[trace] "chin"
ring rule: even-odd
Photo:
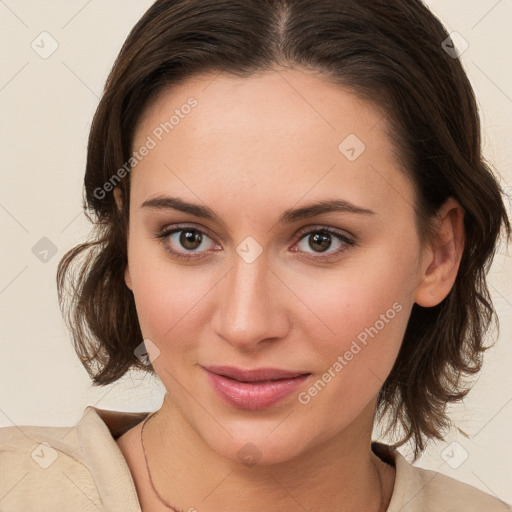
[[[289,435],[287,441],[281,440],[276,440],[272,442],[263,437],[254,441],[246,440],[233,440],[225,445],[221,444],[218,446],[210,446],[220,456],[242,464],[248,467],[286,463],[300,455],[306,448],[302,449]]]
[[[211,423],[193,427],[208,447],[219,456],[249,466],[278,464],[288,462],[304,454],[329,438],[332,434],[324,430],[320,435],[310,431],[311,426],[304,425],[302,432],[299,424],[292,423],[285,425],[288,419],[280,419],[274,418],[264,422],[264,424],[248,420],[230,423],[222,422],[223,428],[215,423],[218,428],[212,429]]]

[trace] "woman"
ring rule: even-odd
[[[162,407],[154,413],[131,414],[88,407],[77,428],[1,428],[0,464],[12,473],[29,472],[24,493],[14,493],[11,510],[199,511],[420,511],[435,510],[496,511],[511,510],[504,501],[442,475],[412,466],[395,448],[409,441],[418,457],[430,439],[441,439],[450,422],[445,407],[464,398],[470,388],[464,378],[479,371],[484,350],[483,337],[494,315],[485,279],[502,227],[510,238],[510,226],[497,182],[481,155],[479,118],[473,92],[445,29],[420,1],[342,0],[158,0],[131,31],[110,74],[91,129],[85,183],[88,210],[94,214],[95,239],[68,251],[58,267],[59,294],[79,356],[97,386],[113,383],[132,368],[155,373],[167,389]],[[372,430],[377,421],[399,437],[393,447],[372,441]],[[34,474],[34,462],[46,470]]]

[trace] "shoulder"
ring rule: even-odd
[[[512,512],[512,507],[498,498],[467,484],[436,471],[425,469],[412,465],[399,453],[395,451],[396,477],[394,493],[388,512],[419,512],[439,510],[446,512]]]
[[[419,468],[415,468],[420,480],[425,486],[425,495],[431,506],[442,506],[446,512],[462,510],[466,512],[511,512],[512,508],[506,503],[496,497],[491,495],[472,486],[435,471]]]
[[[82,511],[96,511],[101,508],[101,502],[89,470],[85,462],[81,445],[75,427],[14,426],[0,427],[0,510],[7,512],[23,510],[27,512],[38,510],[51,510],[55,512],[69,510],[71,502],[74,509]]]

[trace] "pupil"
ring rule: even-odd
[[[183,231],[180,237],[180,242],[184,248],[191,249],[189,250],[195,249],[199,246],[202,240],[200,233],[192,231]]]
[[[327,250],[330,244],[330,235],[322,234],[315,234],[313,237],[313,243],[321,245],[320,246],[321,253],[322,252],[326,250]],[[311,244],[310,244],[313,249],[317,249]]]

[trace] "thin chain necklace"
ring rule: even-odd
[[[155,415],[157,411],[147,416],[142,425],[141,430],[141,442],[145,460],[147,471],[149,478],[151,487],[161,502],[167,507],[171,510],[175,512],[180,512],[165,500],[157,491],[153,482],[149,468],[149,466],[143,441],[143,431],[148,420]]]
[[[155,415],[157,411],[148,415],[143,422],[140,435],[141,437],[141,443],[144,455],[147,471],[152,489],[158,498],[161,502],[163,504],[171,510],[175,512],[180,512],[165,500],[159,493],[156,489],[149,469],[149,466],[143,441],[143,432],[146,424],[149,419]],[[384,511],[384,498],[383,485],[381,475],[373,459],[371,459],[378,476],[380,487],[380,492],[381,500],[378,512]]]

